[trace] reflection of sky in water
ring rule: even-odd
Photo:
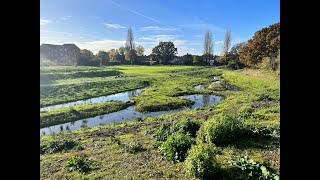
[[[117,122],[122,122],[126,120],[131,120],[140,117],[154,116],[176,112],[188,109],[190,109],[190,106],[189,108],[185,108],[167,111],[163,111],[143,113],[134,110],[134,106],[129,106],[128,108],[116,112],[110,113],[104,115],[100,115],[90,118],[88,118],[84,120],[80,120],[59,125],[49,127],[40,129],[40,133],[45,132],[46,134],[50,134],[50,132],[60,132],[60,126],[63,126],[63,131],[65,131],[67,126],[70,130],[75,130],[81,128],[81,126],[87,126],[89,127],[98,126],[103,123],[103,124],[107,124]],[[191,109],[204,105],[214,104],[217,103],[222,100],[222,97],[213,95],[201,95],[197,94],[199,95],[192,95],[184,96],[181,98],[186,98],[191,100],[195,102],[191,107]]]
[[[129,91],[121,93],[118,93],[110,95],[103,96],[92,98],[85,100],[81,100],[67,103],[55,105],[50,106],[42,108],[40,108],[40,111],[44,111],[57,108],[72,106],[81,104],[94,103],[107,101],[114,100],[124,101],[128,101],[131,97],[140,95],[145,89],[137,89],[135,90]]]
[[[198,85],[194,87],[195,89],[202,90],[206,89],[208,85]],[[212,84],[217,84],[222,82],[219,80],[211,83]]]
[[[204,85],[198,85],[193,88],[201,90],[205,89],[205,86]]]

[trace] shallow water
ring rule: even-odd
[[[204,85],[200,84],[201,85],[194,86],[194,88],[200,90],[204,90],[208,88],[208,85]],[[210,84],[213,84],[221,83],[221,81],[220,80],[216,81],[215,81]]]
[[[198,85],[193,88],[200,90],[204,90],[205,88],[205,86],[203,85]]]
[[[163,114],[167,114],[171,113],[185,110],[189,109],[193,109],[200,106],[214,104],[220,102],[222,99],[222,97],[214,95],[207,95],[197,94],[195,95],[190,95],[180,97],[183,98],[189,99],[195,102],[191,107],[187,107],[179,109],[164,111],[153,112],[143,113],[139,112],[134,109],[134,106],[130,106],[126,109],[115,112],[97,116],[72,122],[62,124],[44,128],[40,129],[40,134],[41,136],[43,132],[46,134],[50,134],[51,132],[55,132],[66,131],[67,127],[71,130],[75,130],[85,126],[90,127],[98,126],[101,124],[108,124],[116,122],[122,122],[126,120],[131,120],[140,117],[155,116]]]
[[[40,108],[40,111],[45,111],[58,108],[72,106],[81,104],[94,103],[108,101],[112,100],[127,101],[132,97],[140,95],[146,88],[142,88],[144,89],[137,89],[120,93],[109,95],[97,97],[84,100],[82,100],[66,103],[55,105],[49,106],[42,108]]]

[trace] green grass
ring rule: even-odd
[[[148,86],[149,82],[141,79],[136,79],[132,80],[117,80],[109,81],[93,82],[89,82],[74,84],[67,84],[56,86],[40,86],[40,107],[63,103],[80,100],[95,97],[112,94],[125,91],[141,88]]]
[[[49,84],[53,84],[57,83],[58,80],[66,80],[78,78],[82,78],[86,77],[87,78],[102,77],[115,76],[121,74],[121,72],[117,71],[117,68],[109,67],[96,67],[76,66],[47,66],[45,67],[41,67],[40,70],[40,84],[42,85]]]
[[[64,84],[53,86],[40,86],[40,107],[84,99],[121,92],[144,87],[148,85],[150,81],[151,86],[140,96],[133,98],[137,103],[136,109],[139,111],[157,111],[174,109],[189,106],[193,103],[190,100],[178,98],[177,96],[199,93],[209,93],[209,90],[204,90],[200,91],[193,88],[196,85],[204,83],[209,83],[213,81],[212,77],[221,74],[220,72],[213,68],[198,67],[190,66],[115,66],[114,68],[122,74],[120,78],[110,77],[94,77],[90,78],[86,77],[78,78],[73,78],[59,83],[63,83],[69,82],[68,84]],[[60,66],[56,69],[52,68],[53,72],[58,72],[62,71]],[[83,71],[84,71],[83,67],[79,68]],[[48,73],[48,70],[44,71]]]
[[[187,173],[184,161],[173,164],[165,160],[156,147],[157,142],[153,135],[156,130],[162,124],[170,124],[186,119],[199,122],[202,126],[204,122],[223,113],[238,117],[245,124],[264,126],[274,126],[280,124],[280,85],[279,78],[273,73],[256,71],[248,74],[246,70],[229,71],[221,69],[197,67],[183,66],[175,67],[181,71],[174,72],[174,66],[147,66],[143,67],[135,66],[118,66],[120,72],[124,74],[149,78],[152,83],[150,88],[135,99],[139,105],[147,104],[142,109],[150,109],[167,106],[172,102],[178,102],[175,96],[191,93],[209,93],[209,90],[194,90],[192,86],[212,82],[212,75],[219,74],[231,85],[239,87],[239,91],[218,91],[225,99],[217,104],[171,114],[143,118],[138,120],[100,126],[52,135],[41,136],[41,141],[65,139],[79,140],[84,150],[61,153],[40,155],[40,179],[46,179],[168,179],[196,179]],[[280,148],[279,139],[272,139],[255,137],[238,140],[226,145],[220,145],[216,147],[217,154],[215,158],[221,167],[221,171],[217,179],[239,179],[239,173],[230,168],[229,160],[238,158],[246,155],[259,163],[268,162],[278,175],[280,167]],[[85,174],[77,172],[69,172],[65,169],[64,165],[67,160],[78,153],[83,153],[98,163],[99,167]],[[140,142],[144,150],[137,153],[130,153],[115,141],[115,137],[123,144],[128,145],[132,142]],[[153,104],[148,102],[158,103]]]
[[[108,101],[106,102],[94,103],[78,105],[70,107],[66,107],[40,112],[40,128],[46,127],[59,124],[91,117],[117,111],[127,108],[129,104],[119,101]]]

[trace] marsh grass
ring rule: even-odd
[[[212,83],[214,72],[219,72],[222,78],[227,80],[229,84],[239,87],[239,91],[218,91],[225,97],[223,101],[211,106],[169,114],[152,117],[145,117],[142,122],[134,121],[129,121],[125,123],[116,123],[88,129],[80,129],[68,134],[64,132],[53,137],[49,135],[41,136],[40,143],[52,138],[59,139],[67,138],[74,139],[80,139],[86,153],[91,158],[99,160],[100,166],[82,175],[81,179],[114,179],[118,177],[125,179],[197,179],[187,172],[187,167],[185,163],[177,162],[173,164],[163,158],[156,147],[157,139],[165,143],[170,135],[167,131],[172,125],[184,119],[195,121],[201,120],[201,127],[209,120],[219,117],[223,113],[234,117],[242,113],[240,120],[243,125],[252,126],[253,136],[230,142],[225,145],[216,145],[215,159],[220,168],[214,177],[218,179],[244,179],[240,172],[229,163],[229,159],[236,160],[246,155],[259,164],[270,163],[270,170],[280,176],[280,145],[279,140],[280,108],[280,87],[279,78],[268,73],[257,71],[252,74],[245,75],[246,70],[231,71],[222,69],[201,68],[195,69],[180,67],[181,71],[173,72],[176,67],[161,66],[157,67],[119,66],[124,74],[150,78],[152,83],[149,89],[143,92],[141,96],[136,98],[137,104],[145,104],[152,108],[152,104],[147,102],[148,98],[153,102],[165,106],[176,100],[173,96],[177,92],[171,92],[175,87],[180,92],[199,92],[192,88],[198,84]],[[66,153],[44,154],[40,155],[40,179],[80,179],[77,173],[67,172],[63,164],[71,152]],[[137,153],[131,153],[122,148],[119,144],[129,145],[131,142],[140,142],[145,150]],[[157,137],[154,136],[160,126],[169,126]],[[195,165],[207,160],[200,161],[198,153],[193,154]],[[260,94],[267,94],[271,99],[259,99]],[[267,118],[259,120],[258,114]],[[119,138],[113,140],[110,133]],[[192,144],[189,149],[194,147],[199,144]],[[199,130],[196,134],[196,140],[199,135]],[[182,145],[189,141],[181,141]],[[213,162],[210,157],[208,162]],[[170,77],[169,74],[177,75]],[[204,90],[200,92],[209,92]],[[95,146],[98,142],[99,146]]]
[[[119,101],[106,101],[106,102],[87,104],[76,105],[71,107],[66,107],[49,110],[44,112],[40,112],[40,126],[41,128],[50,126],[63,123],[69,122],[82,119],[96,116],[100,114],[104,114],[113,112],[121,110],[126,108],[129,106],[127,103]]]

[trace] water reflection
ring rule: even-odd
[[[203,99],[202,97],[203,101],[203,105],[209,105],[209,99],[210,101],[209,96],[210,95],[203,95]]]
[[[193,109],[199,106],[214,104],[220,102],[222,99],[222,97],[214,95],[205,95],[198,94],[194,95],[183,96],[180,98],[185,98],[191,100],[195,102],[191,107],[187,107],[179,109],[172,110],[166,111],[162,111],[142,113],[134,109],[134,106],[130,106],[126,109],[111,113],[105,114],[103,116],[99,115],[94,117],[63,124],[49,127],[40,129],[40,136],[42,132],[46,132],[47,133],[51,131],[56,132],[59,128],[59,126],[67,127],[68,126],[70,130],[74,130],[78,129],[82,127],[89,127],[98,126],[102,124],[107,124],[126,121],[127,120],[131,120],[140,117],[155,116],[163,114],[167,114],[171,113],[185,110],[189,109]]]
[[[108,101],[112,100],[127,101],[133,97],[136,96],[140,95],[146,88],[142,88],[144,89],[137,89],[125,92],[109,95],[97,97],[84,100],[82,100],[66,103],[55,105],[49,106],[42,108],[40,108],[40,111],[45,111],[58,108],[72,106],[82,104],[94,103]]]

